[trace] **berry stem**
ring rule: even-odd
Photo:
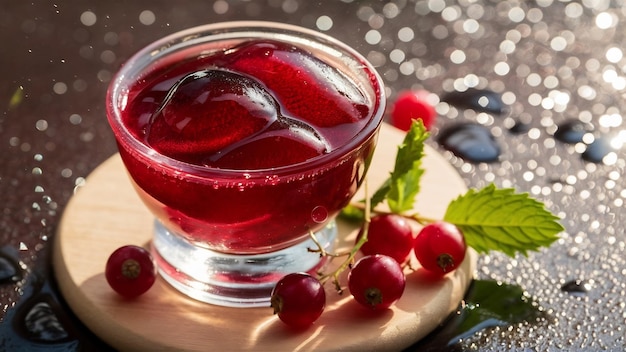
[[[309,231],[309,235],[311,239],[315,244],[317,248],[313,249],[314,248],[307,248],[307,251],[313,253],[319,253],[320,257],[340,257],[344,256],[349,255],[349,252],[334,253],[326,251],[321,244],[315,235],[315,233],[311,231]]]
[[[121,269],[120,268],[122,275],[126,278],[131,279],[135,279],[140,276],[141,271],[141,267],[139,263],[135,260],[133,259],[126,259],[122,264]]]
[[[319,280],[323,285],[328,279],[332,278],[336,289],[340,294],[343,292],[340,282],[339,277],[340,274],[347,269],[354,263],[354,259],[359,250],[368,239],[368,230],[371,217],[370,210],[370,200],[368,196],[368,188],[367,179],[365,179],[363,187],[366,195],[364,209],[364,222],[362,235],[355,245],[350,250],[350,251],[338,254],[327,253],[321,246],[312,232],[311,237],[318,247],[317,251],[309,249],[309,251],[318,252],[322,255],[327,255],[333,257],[347,256],[345,260],[331,273],[322,274],[319,278]]]
[[[425,225],[439,221],[438,219],[431,218],[419,215],[420,214],[405,214],[388,211],[377,209],[370,209],[370,206],[368,204],[369,199],[365,198],[365,203],[361,202],[352,202],[350,205],[356,208],[364,211],[364,213],[368,213],[370,211],[378,215],[398,215],[417,222],[422,225]]]

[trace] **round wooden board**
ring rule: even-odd
[[[331,284],[327,284],[327,308],[318,321],[306,331],[293,332],[272,315],[271,308],[233,308],[210,305],[187,298],[160,279],[147,293],[135,300],[124,300],[110,289],[103,275],[106,260],[111,252],[122,245],[131,244],[149,246],[153,220],[131,186],[119,155],[114,155],[96,169],[68,203],[55,239],[54,269],[63,295],[77,316],[98,336],[117,349],[133,351],[181,350],[200,351],[212,350],[219,351],[323,351],[327,350],[358,351],[401,350],[425,336],[457,308],[472,278],[476,263],[476,254],[471,250],[460,268],[443,279],[434,281],[421,271],[407,272],[407,286],[403,297],[389,310],[375,314],[360,306],[352,300],[348,291],[338,296]],[[449,201],[466,191],[465,184],[453,168],[434,150],[427,148],[424,162],[425,172],[415,209],[427,217],[442,218]],[[387,125],[383,125],[374,160],[368,175],[369,188],[373,191],[385,180],[393,166],[397,149],[405,134]],[[352,246],[356,234],[356,229],[339,222],[339,248]]]

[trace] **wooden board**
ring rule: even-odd
[[[349,292],[339,295],[327,284],[327,307],[321,318],[306,331],[294,332],[281,323],[269,308],[232,308],[209,305],[187,298],[160,279],[147,293],[135,300],[123,300],[109,288],[103,274],[107,257],[118,247],[128,244],[149,246],[153,221],[152,217],[134,192],[119,156],[115,154],[93,172],[69,202],[61,221],[55,241],[54,267],[61,291],[73,311],[98,336],[119,350],[140,351],[177,350],[200,351],[323,351],[327,350],[360,351],[400,350],[423,338],[457,308],[475,272],[476,254],[471,250],[461,267],[441,280],[431,281],[419,270],[408,274],[406,291],[400,301],[387,311],[376,314],[365,309],[352,300]],[[431,148],[427,148],[424,164],[426,169],[416,207],[422,215],[441,219],[450,200],[467,191],[464,182],[450,165]],[[405,134],[385,124],[382,129],[373,163],[368,176],[370,190],[375,190],[386,177],[393,166],[398,145]],[[357,231],[341,221],[339,227],[340,247],[351,247]]]

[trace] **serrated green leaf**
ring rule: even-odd
[[[415,198],[419,192],[420,188],[420,180],[424,171],[421,165],[421,160],[424,154],[424,143],[429,135],[421,120],[414,120],[402,143],[398,148],[394,168],[389,177],[374,194],[371,199],[371,208],[386,200],[392,212],[399,213],[412,209]]]
[[[473,189],[451,202],[447,208],[444,220],[456,225],[464,234],[467,245],[473,248],[478,252],[485,253],[494,250],[501,251],[510,256],[515,256],[518,252],[526,256],[528,251],[535,251],[541,247],[548,246],[559,238],[557,234],[564,230],[557,217],[545,209],[544,204],[532,198],[526,193],[516,194],[513,189],[499,189],[492,184],[479,191]]]
[[[413,208],[415,198],[419,191],[419,183],[424,171],[420,168],[412,169],[393,181],[387,196],[387,201],[389,206],[392,211],[400,213]]]
[[[372,209],[377,205],[384,201],[390,189],[390,186],[391,178],[387,178],[383,184],[378,188],[376,192],[372,195],[371,200],[371,207]]]
[[[414,168],[414,163],[420,161],[423,156],[424,144],[429,135],[421,120],[413,120],[411,127],[407,133],[402,143],[398,148],[398,152],[396,158],[394,170],[391,175],[400,176]]]

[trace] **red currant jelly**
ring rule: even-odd
[[[116,76],[107,95],[108,118],[117,140],[121,157],[141,198],[158,220],[157,226],[175,237],[183,238],[189,245],[229,255],[256,255],[275,252],[300,244],[309,238],[309,233],[323,230],[349,201],[363,180],[373,153],[385,105],[382,83],[372,66],[353,50],[331,38],[312,31],[287,25],[258,22],[246,23],[243,29],[236,23],[204,26],[171,36],[149,46],[131,58]],[[264,281],[256,275],[229,272],[225,275],[235,280]],[[266,276],[274,278],[282,276],[288,272]]]
[[[133,137],[166,158],[191,165],[191,167],[165,169],[121,146],[122,156],[144,200],[166,225],[187,236],[189,240],[203,243],[212,249],[235,253],[276,250],[300,240],[321,225],[311,215],[315,207],[324,207],[330,218],[344,206],[361,182],[366,162],[372,155],[375,140],[372,133],[360,141],[356,138],[373,117],[372,104],[348,76],[305,49],[273,40],[250,40],[225,48],[194,48],[183,57],[155,63],[140,81],[129,87],[126,105],[121,112],[122,121]]]

